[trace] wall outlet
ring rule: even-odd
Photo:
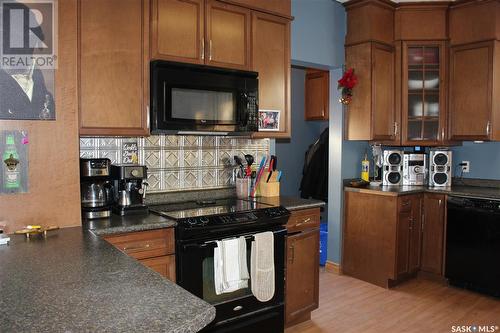
[[[470,171],[470,161],[462,161],[462,172],[465,173],[469,173]]]

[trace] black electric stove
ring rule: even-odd
[[[286,224],[291,213],[283,207],[261,203],[256,200],[227,199],[198,202],[188,202],[150,206],[150,211],[178,222],[175,229],[176,239],[176,276],[177,284],[216,307],[216,316],[213,322],[201,332],[206,333],[237,332],[242,333],[284,333],[284,282],[285,264]],[[261,232],[272,232],[274,241],[275,294],[272,299],[266,302],[260,302],[253,295],[250,280],[249,286],[229,293],[217,294],[214,288],[214,249],[217,245],[217,241],[235,237],[244,237],[246,241],[247,260],[249,264],[254,235]]]
[[[176,236],[179,239],[201,238],[206,235],[212,235],[216,233],[223,234],[230,234],[235,231],[241,232],[247,229],[254,229],[262,227],[268,227],[285,223],[283,219],[288,217],[290,213],[283,207],[248,199],[248,200],[231,198],[208,201],[192,201],[172,204],[154,205],[149,208],[151,212],[177,221]]]

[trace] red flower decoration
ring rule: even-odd
[[[343,104],[349,104],[352,100],[352,89],[357,85],[358,81],[357,77],[354,73],[354,69],[353,68],[349,68],[344,74],[340,80],[338,80],[338,89],[342,89],[342,97],[339,101]]]
[[[357,85],[358,81],[357,77],[354,73],[354,69],[353,68],[349,68],[344,74],[342,78],[338,81],[338,86],[339,88],[343,88],[352,89]]]

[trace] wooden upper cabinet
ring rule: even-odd
[[[287,18],[291,18],[291,0],[219,0],[225,2],[236,4],[249,8],[256,10],[262,11],[273,14],[283,16]]]
[[[159,59],[200,64],[204,64],[204,8],[205,10],[204,0],[152,0],[151,31],[151,55],[153,59]]]
[[[251,54],[250,50],[251,40],[251,11],[245,8],[234,6],[214,0],[207,0],[206,11],[206,37],[205,46],[206,60],[206,64],[215,66],[231,68],[249,70],[251,63],[250,58]]]
[[[305,120],[328,120],[329,114],[329,71],[310,69],[307,72],[305,80]]]
[[[445,216],[445,211],[446,195],[438,194],[424,193],[423,218],[422,224],[423,228],[422,233],[422,245],[421,270],[430,273],[438,275],[443,275],[444,234]]]
[[[346,140],[366,140],[387,143],[397,140],[399,118],[395,106],[395,81],[394,48],[388,45],[369,42],[346,47],[346,67],[355,69],[359,84],[353,90],[353,100],[347,107],[346,128]]]
[[[258,12],[252,12],[252,70],[259,73],[259,109],[263,110],[280,110],[280,117],[279,132],[261,132],[254,134],[254,137],[269,137],[286,138],[290,137],[291,133],[290,94],[290,20],[271,15]]]
[[[394,14],[395,6],[391,1],[383,0],[355,0],[344,3],[347,14],[347,31],[345,45],[351,45],[370,41],[391,44],[394,40]]]
[[[308,314],[319,306],[319,231],[318,228],[288,236],[287,243],[286,287],[285,324],[289,325],[293,324],[303,316]]]
[[[456,4],[451,5],[449,12],[449,33],[451,45],[456,45],[479,42],[489,40],[500,40],[500,0],[486,0],[482,1],[476,0],[470,1],[461,1]]]
[[[432,145],[443,144],[446,139],[446,122],[447,110],[446,106],[447,82],[447,50],[445,41],[403,41],[402,49],[401,65],[402,69],[401,90],[402,130],[402,145]]]
[[[149,134],[147,120],[149,96],[149,0],[80,0],[78,13],[79,27],[79,109],[80,135],[145,135]]]
[[[500,41],[491,41],[452,47],[450,53],[450,133],[451,139],[460,140],[500,140],[500,123],[498,119],[500,112]]]
[[[395,40],[404,40],[408,41],[415,40],[445,40],[448,38],[447,27],[447,13],[449,4],[445,2],[437,2],[435,3],[429,2],[427,3],[398,3],[395,13]]]

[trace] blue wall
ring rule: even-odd
[[[291,75],[291,90],[292,136],[290,141],[276,141],[275,147],[275,151],[278,157],[278,163],[279,169],[283,171],[283,181],[279,192],[283,195],[296,196],[300,196],[299,190],[305,154],[311,144],[315,142],[321,133],[328,125],[326,121],[304,121],[304,115],[305,93],[304,89],[305,83],[305,70],[302,69],[292,68]]]
[[[329,161],[329,192],[328,215],[329,226],[328,243],[328,260],[332,261],[340,264],[341,258],[343,223],[343,179],[350,178],[359,178],[361,170],[360,162],[366,150],[370,151],[370,147],[366,141],[344,141],[343,125],[345,114],[342,105],[337,101],[340,97],[340,92],[336,88],[335,83],[342,75],[342,69],[330,70],[330,126],[329,146],[330,150]]]
[[[455,168],[455,166],[462,161],[466,160],[470,161],[470,173],[463,173],[464,178],[496,179],[500,179],[500,142],[486,142],[482,143],[464,142],[463,146],[452,148],[453,152],[453,161],[454,171],[459,169]],[[455,172],[453,176],[457,176]]]
[[[343,140],[343,111],[338,99],[337,81],[342,74],[342,68],[344,61],[344,41],[346,29],[346,18],[345,11],[342,5],[336,1],[330,0],[292,0],[292,14],[295,18],[292,24],[291,30],[292,64],[300,66],[319,68],[330,70],[329,157],[329,195],[327,211],[329,232],[328,237],[328,260],[340,263],[341,253],[341,243],[343,212],[343,178],[359,177],[360,171],[360,160],[368,146],[367,142],[347,142]],[[298,158],[295,162],[295,170],[302,170],[304,152],[295,152],[294,145],[290,144],[286,146],[280,146],[280,151]],[[299,79],[296,70],[292,77],[292,108],[303,108],[303,101],[294,96],[302,87],[296,85]],[[292,127],[292,142],[300,142],[304,121],[300,118],[296,118]],[[302,117],[302,112],[296,114],[294,109],[292,117]],[[277,147],[281,143],[275,143]],[[300,158],[300,169],[298,164]]]
[[[345,10],[341,4],[336,1],[328,0],[292,0],[292,14],[295,18],[291,26],[291,55],[293,63],[299,65],[307,65],[311,64],[317,67],[330,68],[343,66],[344,60],[344,44],[346,20]]]

